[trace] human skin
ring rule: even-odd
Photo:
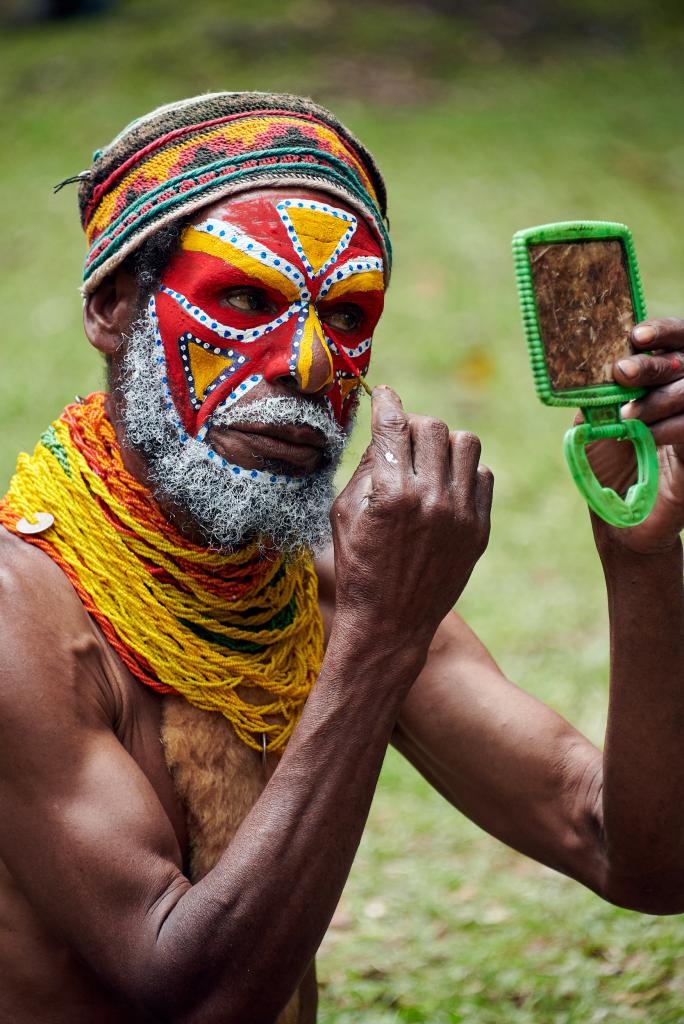
[[[594,523],[607,580],[611,621],[611,701],[605,757],[562,718],[508,681],[477,638],[451,609],[486,544],[492,480],[479,463],[479,441],[432,419],[405,413],[391,389],[374,390],[372,442],[351,482],[333,506],[334,553],[320,561],[321,602],[328,638],[325,660],[298,727],[258,801],[214,869],[193,886],[183,873],[188,851],[183,818],[158,746],[160,698],[135,682],[105,643],[58,568],[47,557],[7,534],[0,536],[0,641],[5,671],[0,684],[0,808],[13,827],[2,831],[1,850],[8,874],[0,891],[8,927],[0,940],[3,977],[13,979],[0,1008],[14,1021],[143,1021],[271,1024],[312,962],[351,866],[387,745],[392,741],[453,804],[506,843],[577,879],[615,903],[653,913],[681,912],[682,699],[680,681],[684,667],[680,531],[684,521],[684,386],[681,355],[639,356],[637,375],[628,382],[659,385],[632,410],[653,424],[663,461],[660,501],[650,521],[627,532]],[[116,378],[122,339],[138,308],[134,281],[120,271],[86,304],[86,329],[92,344],[113,357]],[[291,438],[266,440],[227,430],[221,441],[230,457],[258,467],[282,455]],[[326,354],[315,351],[307,389],[294,377],[263,380],[262,394],[300,394],[320,402]],[[658,348],[678,353],[684,346],[684,322],[656,323]],[[602,477],[616,482],[625,469],[612,449],[599,452]],[[139,455],[126,451],[127,466],[144,482],[146,469]],[[301,1024],[314,1020],[314,997],[304,999]],[[109,413],[120,431],[120,412],[112,396]]]

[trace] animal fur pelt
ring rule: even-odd
[[[190,879],[195,883],[213,868],[265,787],[267,779],[259,755],[239,740],[230,725],[222,715],[199,709],[180,697],[169,696],[164,698],[162,739],[167,765],[172,775],[178,796],[184,806],[190,842]],[[276,1024],[299,1024],[299,994],[295,993]]]

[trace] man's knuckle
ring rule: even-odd
[[[379,513],[399,516],[413,512],[417,506],[417,495],[410,489],[398,484],[394,485],[391,481],[386,483],[376,491],[374,502],[375,510]]]
[[[479,554],[482,554],[488,546],[491,530],[491,526],[489,518],[488,516],[485,521],[480,523],[480,529],[478,535],[478,546]]]
[[[434,434],[440,436],[448,436],[449,432],[449,428],[444,421],[436,417],[430,416],[418,416],[417,423],[424,432]]]
[[[391,410],[386,413],[379,422],[378,427],[380,433],[384,432],[394,434],[404,434],[408,432],[408,422],[406,416],[399,410]]]
[[[429,493],[423,496],[421,503],[421,507],[425,515],[432,519],[445,520],[450,520],[452,513],[451,505],[444,490],[440,489],[437,493]]]
[[[661,357],[657,357],[650,360],[648,370],[650,383],[656,384],[670,380],[674,369],[669,359]]]
[[[457,446],[466,451],[475,451],[479,452],[481,449],[481,442],[479,437],[475,433],[468,431],[462,430],[454,433],[454,440]]]

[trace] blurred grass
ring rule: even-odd
[[[0,165],[5,233],[0,254],[0,300],[4,314],[0,384],[0,483],[8,480],[17,450],[28,447],[66,401],[101,384],[101,363],[82,338],[78,292],[82,247],[73,192],[51,196],[51,185],[87,165],[92,149],[108,141],[124,123],[160,102],[215,88],[268,88],[307,92],[330,104],[374,150],[388,181],[396,264],[385,316],[377,334],[370,380],[395,385],[407,406],[477,432],[496,477],[494,523],[491,544],[462,601],[461,610],[512,677],[600,741],[605,715],[607,648],[604,596],[585,511],[563,464],[560,441],[568,415],[537,404],[522,340],[509,249],[512,231],[538,222],[583,217],[623,220],[633,229],[651,313],[682,311],[684,119],[684,80],[672,38],[662,36],[626,53],[608,46],[574,44],[527,63],[518,45],[516,62],[479,26],[399,5],[254,2],[248,5],[208,2],[197,7],[155,0],[147,5],[128,3],[99,18],[14,29],[0,43],[0,97],[5,116]],[[395,754],[389,755],[358,859],[320,959],[323,1022],[535,1023],[651,1020],[671,1024],[684,1020],[680,918],[657,920],[612,909],[572,883],[504,849],[457,815]],[[368,426],[364,407],[345,473],[363,449]]]

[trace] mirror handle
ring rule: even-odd
[[[620,406],[614,405],[582,410],[585,422],[569,429],[564,436],[564,451],[571,473],[580,492],[594,512],[611,525],[619,527],[636,526],[648,517],[654,506],[658,490],[658,461],[656,447],[651,431],[640,419],[621,419]],[[612,489],[601,485],[593,471],[586,450],[587,445],[607,438],[631,441],[634,447],[638,472],[637,480],[629,488],[624,498]]]

